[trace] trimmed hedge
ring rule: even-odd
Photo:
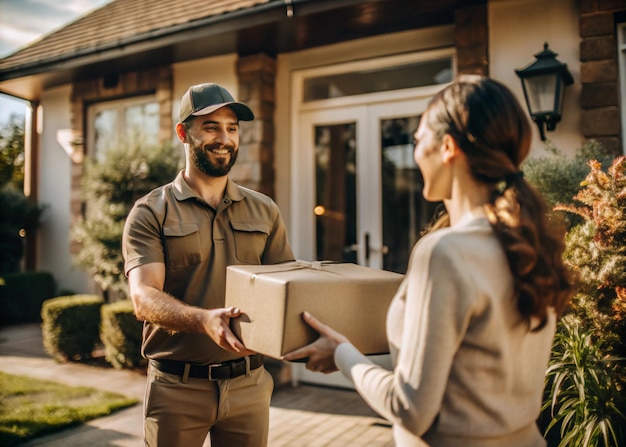
[[[0,324],[4,325],[37,322],[41,322],[41,311],[43,302],[55,296],[56,290],[56,285],[52,274],[45,272],[28,272],[24,273],[15,273],[0,275]]]
[[[41,312],[42,324],[42,333],[44,348],[46,352],[59,362],[83,360],[92,358],[92,353],[99,342],[100,310],[104,303],[101,297],[94,295],[75,295],[71,296],[58,297],[47,300],[43,303]]]
[[[101,320],[100,337],[105,349],[105,359],[117,369],[132,368],[146,365],[145,359],[141,357],[142,323],[135,316],[132,301],[128,300],[121,300],[114,303],[103,305],[101,309]]]

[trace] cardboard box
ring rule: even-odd
[[[306,310],[323,322],[346,336],[364,354],[383,354],[389,351],[386,335],[385,324],[388,307],[404,275],[348,263],[337,263],[296,261],[277,265],[237,265],[227,267],[226,294],[226,307],[235,306],[241,309],[243,316],[231,320],[231,328],[249,349],[275,358],[312,342],[318,338],[318,334],[303,321],[302,313]]]

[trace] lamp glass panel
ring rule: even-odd
[[[564,101],[565,87],[563,83],[559,83],[557,90],[557,95],[555,95],[555,103],[554,108],[556,112],[557,112],[559,116],[562,116],[563,105]]]
[[[528,96],[529,105],[531,114],[545,113],[554,112],[555,104],[555,98],[557,83],[557,74],[550,74],[548,75],[543,75],[530,77],[524,79],[525,88]]]

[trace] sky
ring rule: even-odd
[[[112,0],[0,0],[0,59],[30,44],[53,31],[99,7]],[[26,109],[25,102],[15,100],[8,96],[0,93],[0,126],[8,121],[11,113],[24,114]]]

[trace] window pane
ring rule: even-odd
[[[315,126],[316,192],[316,206],[314,212],[316,216],[316,227],[317,259],[344,262],[351,262],[356,263],[356,250],[355,245],[357,240],[356,231],[356,123],[350,123],[344,124]]]
[[[304,81],[304,102],[347,96],[433,85],[451,82],[452,78],[452,58],[415,63],[399,66],[376,69],[311,78]]]
[[[107,149],[124,144],[127,139],[139,140],[141,144],[159,144],[159,104],[151,97],[135,97],[126,99],[102,102],[90,106],[89,111],[90,123],[88,131],[89,145],[88,150],[92,157],[101,161]]]
[[[124,112],[125,120],[125,136],[138,139],[148,144],[155,144],[158,142],[159,122],[159,108],[156,102],[135,105],[125,108]]]
[[[107,110],[102,110],[96,113],[93,125],[94,127],[94,146],[93,151],[94,157],[101,160],[105,152],[114,142],[118,131],[117,127],[118,119],[118,111],[115,109],[111,109]]]
[[[405,273],[408,266],[408,262],[412,247],[417,241],[422,231],[430,221],[438,204],[426,202],[423,198],[422,193],[423,182],[418,168],[413,157],[413,135],[419,122],[419,117],[403,117],[405,118],[383,119],[380,123],[381,129],[383,224],[383,243],[387,248],[383,261],[383,269],[400,273]]]

